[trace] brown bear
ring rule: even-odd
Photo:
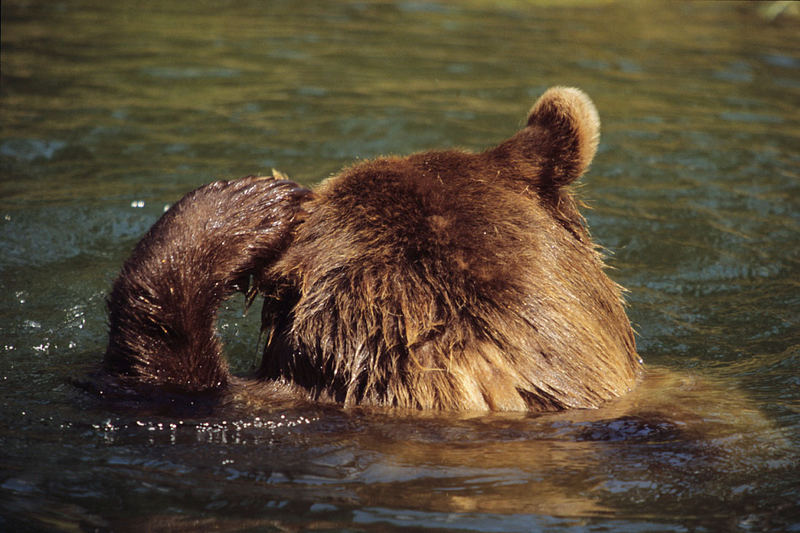
[[[632,389],[642,370],[619,286],[608,278],[569,186],[588,168],[597,148],[600,124],[594,104],[580,89],[558,87],[549,89],[534,105],[522,130],[498,146],[479,153],[451,150],[377,159],[356,164],[309,191],[280,175],[216,182],[192,191],[166,212],[138,244],[116,280],[108,300],[110,332],[103,368],[109,380],[124,387],[190,394],[234,395],[239,391],[278,391],[306,400],[368,406],[447,410],[545,411],[595,407]],[[236,290],[249,291],[251,296],[263,295],[262,327],[268,336],[262,363],[256,375],[245,380],[230,376],[214,326],[220,302]]]

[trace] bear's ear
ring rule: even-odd
[[[534,145],[526,148],[526,152],[535,151],[541,167],[538,179],[540,186],[559,188],[572,182],[581,176],[588,168],[596,152],[599,139],[600,122],[596,108],[590,98],[578,88],[554,87],[547,90],[533,106],[528,116],[527,126],[528,134],[522,137]]]

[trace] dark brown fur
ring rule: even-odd
[[[300,219],[299,202],[311,193],[292,182],[270,178],[249,177],[229,182],[219,181],[202,187],[184,196],[146,234],[125,263],[108,299],[110,331],[104,367],[112,374],[128,382],[156,385],[180,392],[203,392],[227,387],[229,375],[214,328],[218,308],[222,301],[237,289],[243,289],[251,273],[274,261],[287,245],[292,228]]]
[[[265,300],[261,319],[269,337],[257,381],[288,384],[302,398],[344,404],[451,410],[552,410],[595,407],[628,391],[634,385],[641,367],[619,289],[607,276],[568,186],[584,173],[596,151],[599,123],[592,101],[577,89],[553,88],[536,103],[523,130],[498,146],[479,154],[448,150],[379,159],[358,164],[327,180],[312,193],[288,181],[258,178],[207,185],[181,199],[145,236],[123,268],[109,299],[111,334],[104,366],[111,375],[129,384],[142,383],[186,392],[229,391],[240,383],[230,379],[214,329],[217,306],[251,275]]]

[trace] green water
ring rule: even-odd
[[[771,21],[761,12],[768,4],[724,3],[353,2],[87,2],[2,2],[0,104],[0,530],[257,530],[392,531],[407,528],[464,531],[727,531],[800,530],[800,29],[800,20],[786,13]],[[280,169],[304,184],[314,184],[355,159],[439,147],[485,148],[515,133],[538,94],[555,83],[580,86],[595,99],[604,125],[600,148],[582,189],[594,238],[613,251],[611,276],[625,286],[645,363],[707,384],[694,387],[674,380],[631,396],[631,405],[661,399],[667,422],[651,425],[614,409],[546,416],[393,416],[355,411],[273,408],[204,414],[119,409],[96,402],[69,383],[101,359],[106,340],[104,297],[126,254],[167,205],[203,182]],[[258,312],[240,319],[241,300],[232,300],[219,326],[233,367],[243,373],[257,363]]]

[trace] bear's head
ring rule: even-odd
[[[405,157],[387,157],[359,163],[324,181],[303,204],[305,219],[295,227],[293,238],[278,260],[255,275],[257,286],[266,298],[262,316],[265,329],[270,331],[259,378],[294,383],[315,399],[336,401],[348,405],[380,405],[427,409],[553,410],[574,407],[594,407],[631,389],[641,366],[619,287],[606,276],[602,259],[592,242],[569,186],[587,170],[597,149],[600,122],[593,102],[580,90],[560,87],[549,90],[533,105],[524,128],[502,144],[477,154],[454,150],[424,152]]]

